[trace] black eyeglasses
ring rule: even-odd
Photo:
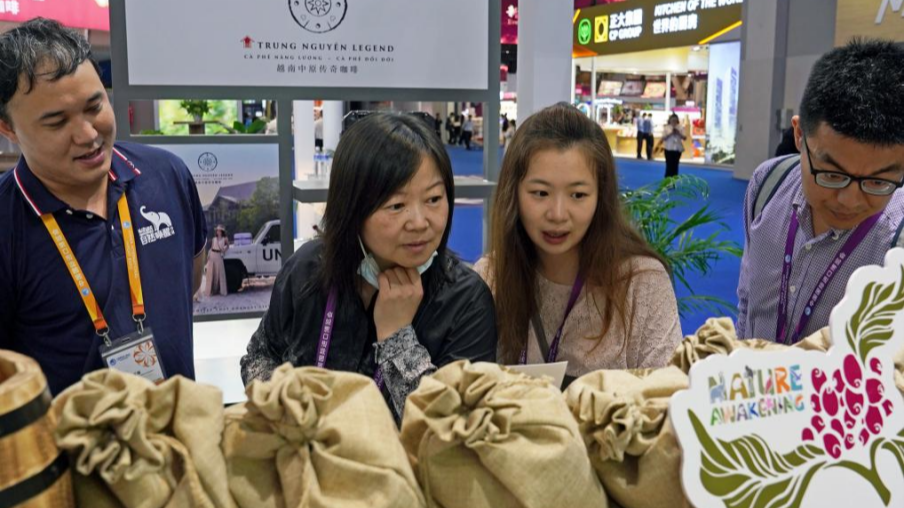
[[[871,177],[857,177],[841,172],[821,170],[817,169],[813,166],[807,141],[804,136],[803,142],[811,172],[817,184],[822,187],[836,190],[846,188],[854,181],[858,182],[861,190],[867,194],[877,196],[889,196],[904,185],[904,181],[897,181]]]

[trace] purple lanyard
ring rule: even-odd
[[[570,297],[565,312],[562,322],[552,342],[547,356],[546,363],[550,363],[555,362],[563,333],[565,324],[578,299],[584,285],[584,278],[579,274],[574,283]],[[524,366],[527,362],[527,346],[526,344],[521,353],[519,363]]]
[[[796,234],[799,226],[796,210],[792,210],[783,263],[780,292],[778,319],[776,328],[777,334],[776,342],[793,344],[799,341],[803,331],[807,325],[820,298],[841,267],[878,221],[882,213],[878,213],[863,221],[853,232],[824,273],[810,297],[793,333],[790,337],[786,337],[787,329],[790,278],[791,277]]]
[[[320,368],[325,368],[326,362],[328,355],[334,326],[337,296],[337,291],[335,287],[331,287],[329,292],[319,338],[316,362],[316,366]],[[383,380],[382,371],[378,366],[373,378],[379,389],[383,388]]]

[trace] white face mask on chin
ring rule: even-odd
[[[364,258],[360,264],[357,273],[365,279],[372,286],[379,290],[379,281],[378,277],[381,271],[372,254],[368,253],[364,247],[363,242],[359,235],[359,244],[364,255]],[[417,271],[421,275],[428,269],[429,269],[437,255],[435,250],[425,263],[417,267]]]

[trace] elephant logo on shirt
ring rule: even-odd
[[[140,208],[141,215],[152,225],[139,228],[139,233],[141,244],[146,245],[162,239],[172,237],[175,233],[172,220],[167,213],[161,212],[147,211],[145,205]]]
[[[159,232],[163,227],[172,228],[172,222],[168,214],[162,212],[158,213],[153,211],[147,212],[145,210],[146,206],[142,206],[139,211],[143,217],[154,225],[155,232]]]

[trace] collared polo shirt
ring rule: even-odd
[[[178,157],[166,151],[132,143],[115,143],[107,194],[107,219],[73,208],[53,195],[32,172],[24,158],[0,180],[0,349],[9,349],[35,358],[43,369],[53,395],[80,380],[85,373],[104,367],[98,348],[103,340],[98,337],[70,274],[41,219],[42,213],[54,215],[93,291],[107,321],[112,340],[135,331],[121,225],[117,203],[125,192],[135,232],[146,315],[145,326],[152,328],[165,374],[194,378],[192,328],[192,280],[193,258],[205,248],[207,229],[197,190],[188,168]]]
[[[791,170],[757,217],[751,217],[753,204],[770,169],[779,163],[781,159],[773,159],[762,164],[755,172],[748,187],[744,203],[745,245],[738,288],[739,308],[737,333],[740,338],[758,338],[775,340],[785,247],[792,213],[796,213],[800,225],[796,235],[789,288],[787,334],[793,334],[815,288],[854,230],[831,230],[819,235],[813,235],[812,211],[803,194],[801,167],[799,163]],[[831,312],[844,296],[849,278],[857,268],[867,265],[883,265],[885,254],[897,239],[904,214],[904,192],[897,190],[877,222],[826,287],[812,314],[809,322],[800,335],[801,339],[828,325]]]

